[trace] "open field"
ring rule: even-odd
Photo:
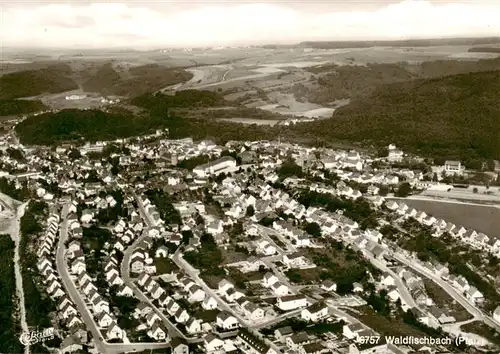
[[[418,200],[406,199],[403,201],[411,207],[425,212],[432,215],[437,218],[442,218],[453,223],[482,232],[491,237],[500,238],[500,208],[490,206],[474,205],[470,205],[463,203],[453,203],[437,201]]]
[[[318,49],[299,47],[271,49],[258,47],[211,49],[181,49],[146,51],[116,51],[104,52],[95,50],[77,51],[56,51],[16,53],[6,50],[0,63],[0,75],[23,70],[35,70],[56,65],[72,72],[70,76],[79,86],[79,90],[63,92],[56,94],[41,95],[40,100],[54,108],[92,108],[100,105],[100,100],[89,100],[67,101],[60,98],[76,92],[92,94],[94,90],[82,90],[82,85],[88,88],[96,85],[85,85],[89,78],[96,74],[104,65],[110,63],[112,68],[126,83],[133,79],[133,68],[155,64],[167,68],[184,68],[193,77],[184,82],[179,82],[165,75],[165,84],[162,89],[158,71],[148,75],[151,88],[157,87],[161,90],[172,90],[193,89],[216,90],[227,94],[225,98],[248,107],[258,107],[282,114],[309,117],[329,118],[334,110],[334,100],[350,97],[333,97],[329,102],[322,99],[320,104],[313,104],[303,100],[297,101],[294,87],[300,84],[314,90],[314,83],[327,72],[314,74],[308,70],[312,67],[323,67],[328,68],[332,65],[349,66],[363,66],[376,63],[420,63],[424,61],[446,60],[454,58],[458,60],[478,60],[485,57],[499,57],[500,53],[479,53],[469,52],[470,45],[445,45],[428,47],[382,47],[360,48]],[[125,88],[114,85],[110,93],[126,92]],[[99,82],[106,81],[110,77],[104,76],[99,78]]]

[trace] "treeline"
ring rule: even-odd
[[[462,74],[436,79],[411,81],[384,87],[368,98],[354,102],[337,110],[332,118],[298,125],[294,129],[306,136],[313,137],[327,141],[337,140],[356,141],[379,146],[385,146],[393,142],[405,150],[425,156],[441,156],[447,159],[459,159],[463,160],[476,158],[489,159],[500,159],[500,101],[497,96],[500,91],[500,71]]]
[[[45,145],[54,145],[66,141],[82,140],[87,141],[113,140],[117,138],[124,138],[148,133],[158,128],[168,126],[167,118],[163,119],[156,119],[138,116],[124,110],[118,110],[111,112],[106,112],[98,110],[87,110],[67,109],[54,113],[47,113],[36,116],[29,117],[16,126],[16,130],[22,143],[24,144]]]
[[[41,111],[48,109],[48,107],[43,104],[40,100],[29,100],[7,99],[0,99],[0,116],[7,116],[25,114],[34,112]]]
[[[31,201],[28,205],[24,215],[21,219],[20,226],[21,241],[19,250],[26,311],[26,319],[29,327],[33,327],[46,328],[51,327],[51,321],[49,315],[50,312],[55,310],[54,304],[45,292],[40,288],[42,281],[40,274],[37,271],[37,262],[36,247],[38,236],[43,229],[40,219],[47,218],[48,210],[47,204],[43,202]]]
[[[0,337],[0,353],[20,353],[24,350],[18,338],[21,330],[20,325],[17,320],[19,315],[16,311],[15,305],[18,299],[16,295],[16,288],[14,268],[14,250],[15,246],[9,234],[2,234],[0,237],[0,319],[1,326]]]
[[[125,75],[122,75],[114,68],[112,63],[107,63],[98,69],[96,73],[87,79],[82,85],[84,91],[97,92],[106,95],[115,95],[129,97],[135,97],[147,93],[157,91],[168,86],[187,81],[191,79],[193,74],[183,69],[171,68],[156,64],[150,64],[129,68]],[[121,72],[126,68],[116,68]]]
[[[343,215],[357,222],[362,229],[377,227],[378,223],[376,210],[372,209],[368,201],[363,198],[358,198],[357,200],[341,199],[330,194],[314,192],[315,191],[304,191],[299,194],[298,201],[307,208],[310,206],[319,206],[324,207],[327,211],[334,212],[338,210],[343,210]]]
[[[60,66],[60,65],[42,69],[22,71],[4,74],[0,78],[0,98],[9,100],[17,98],[36,96],[45,93],[58,93],[78,89],[78,85],[73,80],[67,76],[72,72],[68,65]]]
[[[215,92],[200,90],[191,90],[176,91],[175,94],[171,95],[159,93],[153,94],[153,93],[142,95],[131,100],[131,103],[136,106],[146,109],[154,115],[159,114],[167,114],[170,108],[190,108],[223,106],[228,104],[221,95]]]

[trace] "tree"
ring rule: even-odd
[[[473,193],[478,193],[478,188],[476,187],[473,188]]]
[[[403,182],[398,188],[395,194],[398,197],[406,197],[411,194],[412,190],[412,189],[409,183],[407,182]]]
[[[252,217],[255,213],[255,209],[254,209],[253,205],[248,205],[246,210],[246,214],[248,217]]]
[[[307,223],[306,228],[305,226],[305,231],[310,235],[317,238],[321,237],[321,228],[318,223],[314,222],[310,223]]]
[[[189,244],[189,240],[193,237],[194,237],[193,232],[190,230],[184,230],[181,232],[182,236],[182,243],[186,245]]]

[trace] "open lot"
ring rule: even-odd
[[[405,199],[404,202],[411,207],[425,212],[432,215],[437,218],[441,218],[467,228],[471,228],[484,233],[490,237],[500,238],[500,208],[492,206],[472,205],[461,203],[455,203],[440,201],[434,201]]]

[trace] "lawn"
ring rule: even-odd
[[[200,309],[193,314],[194,317],[202,320],[205,322],[212,322],[216,321],[217,314],[221,311],[217,309],[211,310],[206,310]]]
[[[428,335],[398,319],[390,319],[376,313],[371,308],[363,307],[358,309],[360,314],[347,310],[348,313],[359,320],[366,325],[374,330],[382,336],[392,336],[415,337],[424,337]]]
[[[432,281],[426,278],[423,279],[425,286],[426,292],[433,300],[439,308],[445,311],[450,315],[454,317],[459,322],[467,320],[471,318],[471,316],[462,306],[452,299],[446,291],[445,291],[438,285]]]
[[[490,327],[483,323],[478,321],[473,322],[460,326],[461,330],[479,335],[490,341],[492,343],[500,347],[500,334]]]
[[[159,257],[154,259],[154,263],[156,267],[156,272],[158,275],[165,274],[169,274],[173,271],[177,271],[179,269],[177,265],[170,259],[166,257],[164,259],[163,257]]]

